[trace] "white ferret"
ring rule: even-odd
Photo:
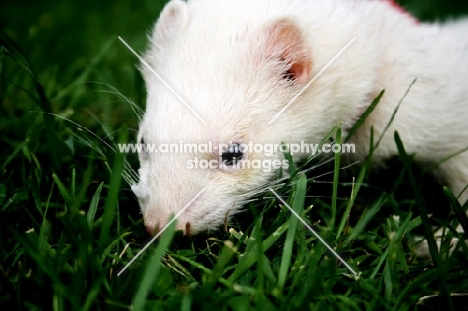
[[[140,154],[139,183],[131,187],[139,200],[147,232],[154,234],[166,225],[171,214],[177,214],[203,189],[201,193],[178,218],[177,228],[189,235],[217,228],[238,211],[255,194],[262,190],[278,174],[275,169],[269,171],[258,167],[235,167],[234,162],[284,160],[280,151],[271,155],[238,149],[241,144],[253,143],[270,144],[303,142],[318,143],[340,121],[345,134],[384,88],[385,94],[376,108],[350,140],[356,147],[355,159],[363,159],[369,150],[371,126],[375,137],[379,137],[412,82],[416,81],[405,98],[373,158],[377,164],[398,153],[393,136],[394,131],[398,131],[408,153],[416,154],[415,160],[422,165],[434,164],[452,155],[461,153],[443,162],[434,173],[463,203],[468,197],[468,190],[461,192],[468,183],[468,152],[459,152],[468,146],[468,19],[443,25],[419,23],[387,1],[309,0],[173,0],[164,8],[151,36],[149,49],[144,58],[152,69],[142,66],[148,94],[146,111],[140,125],[138,141],[145,144],[213,143],[213,152],[166,153],[146,152]],[[227,160],[227,165],[202,169],[187,164],[194,160]],[[228,146],[220,157],[215,147]],[[268,123],[284,109],[274,122]],[[308,155],[295,156],[298,161]],[[340,55],[330,62],[342,50]]]

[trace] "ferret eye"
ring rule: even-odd
[[[146,142],[142,136],[139,141],[139,151],[138,151],[141,156],[141,158],[139,159],[144,160],[148,158],[148,156],[149,156],[147,147]]]
[[[224,164],[230,166],[234,165],[243,158],[243,153],[240,149],[240,145],[237,143],[232,143],[228,148],[228,150],[222,153],[221,157]]]

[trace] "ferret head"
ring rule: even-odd
[[[349,112],[348,107],[336,107],[330,103],[337,100],[334,94],[338,87],[329,84],[340,77],[337,68],[331,68],[328,78],[307,89],[297,96],[306,85],[346,42],[342,35],[326,42],[336,42],[337,50],[326,54],[318,48],[314,54],[314,47],[302,24],[290,14],[283,14],[282,8],[272,11],[267,7],[252,8],[251,1],[214,1],[209,0],[185,2],[173,0],[163,10],[150,38],[150,47],[144,58],[146,63],[141,66],[147,89],[147,108],[139,128],[138,142],[158,150],[140,153],[139,183],[131,187],[139,200],[147,232],[154,234],[168,223],[171,216],[178,214],[177,228],[187,234],[194,234],[219,227],[238,211],[253,195],[262,191],[285,163],[281,151],[267,153],[239,147],[251,144],[276,144],[300,141],[319,142],[327,132]],[[190,144],[196,144],[197,148],[186,148]],[[260,10],[258,14],[252,14],[251,10]],[[258,1],[264,5],[271,2]],[[350,98],[340,98],[344,102]]]

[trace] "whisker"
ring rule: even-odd
[[[80,129],[84,129],[86,132],[90,134],[94,137],[100,140],[101,143],[103,143],[113,151],[116,152],[116,150],[110,145],[106,142],[102,140],[101,139],[101,138],[86,127],[79,124],[65,117],[63,117],[55,113],[46,112],[40,111],[37,112],[40,113],[52,115],[58,118],[62,119],[71,123]],[[29,112],[33,112],[35,111],[31,111]]]
[[[34,112],[39,113],[51,115],[58,118],[66,121],[74,125],[78,130],[91,136],[98,139],[100,144],[101,143],[106,146],[115,153],[118,151],[114,148],[108,143],[105,140],[109,135],[102,139],[96,134],[87,128],[70,119],[54,113],[39,111],[30,111],[30,114]],[[124,161],[124,168],[122,171],[122,175],[125,181],[130,185],[135,184],[139,179],[138,174],[133,169],[126,158]],[[83,143],[93,149],[97,151],[101,156],[106,157],[104,153],[98,144],[85,135],[83,136],[78,135],[78,133],[74,132],[69,132]]]
[[[131,98],[125,96],[120,92],[116,88],[109,84],[97,81],[86,81],[86,83],[91,83],[101,85],[103,85],[111,89],[113,91],[105,90],[94,90],[97,92],[107,93],[117,95],[128,103],[132,110],[139,120],[141,122],[144,112],[142,108],[141,108],[132,101]]]
[[[118,129],[114,131],[109,133],[110,134],[108,134],[103,138],[101,139],[103,140],[107,139],[107,138],[116,133],[123,130],[124,129]],[[133,129],[128,129],[132,131],[138,132],[137,130]]]

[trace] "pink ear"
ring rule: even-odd
[[[187,6],[185,2],[178,0],[172,0],[166,5],[162,11],[153,31],[152,38],[152,42],[158,45],[162,45],[168,40],[175,36],[184,28],[187,23],[189,19]]]
[[[303,36],[302,31],[294,21],[288,18],[277,19],[263,30],[262,51],[262,58],[273,59],[284,62],[289,66],[286,74],[294,79],[297,83],[306,83],[309,79],[312,67],[312,59],[310,51]]]

